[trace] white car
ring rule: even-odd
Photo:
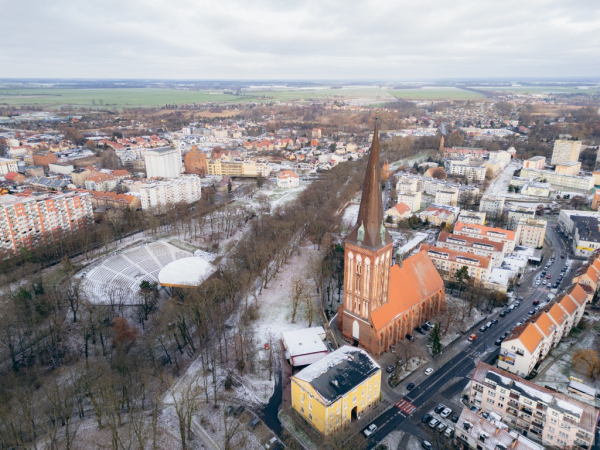
[[[451,414],[452,410],[449,408],[445,408],[440,414],[440,415],[442,418],[446,418]]]
[[[425,374],[428,376],[434,372],[434,369],[432,368],[428,368],[425,370]]]
[[[377,426],[378,425],[372,424],[365,430],[364,431],[364,435],[367,437],[371,435],[377,428]]]

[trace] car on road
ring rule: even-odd
[[[433,328],[435,326],[429,321],[425,322],[425,323],[429,328]]]
[[[501,317],[505,317],[508,313],[507,310],[505,310],[501,312],[499,316]],[[509,309],[508,311],[510,311]]]
[[[386,368],[386,372],[390,373],[394,371],[395,367],[391,365]]]
[[[497,346],[500,346],[503,340],[504,339],[499,338],[493,343]]]
[[[516,301],[514,304],[515,307],[519,307],[521,303],[519,302],[521,301]],[[522,298],[521,299],[522,301]]]
[[[410,391],[413,389],[414,389],[415,385],[415,384],[411,382],[411,384],[410,382],[407,386],[407,390]]]
[[[492,319],[491,322],[492,325],[494,325],[498,323],[498,319]]]
[[[533,303],[533,305],[539,305],[540,301],[539,303],[539,300],[534,300]]]
[[[428,324],[426,323],[428,322],[426,322],[422,324],[421,327],[424,330],[428,331],[430,328]]]
[[[451,418],[451,421],[455,423],[457,423],[459,419],[459,415],[457,414],[453,414]]]
[[[447,428],[447,425],[445,423],[441,422],[437,427],[437,431],[441,433],[442,432]]]
[[[434,369],[432,368],[428,368],[425,370],[425,374],[428,376],[434,372]]]
[[[424,450],[433,450],[433,447],[431,443],[427,441],[422,441],[421,445]]]
[[[485,324],[481,326],[479,330],[481,332],[485,332],[487,330],[487,326]]]
[[[493,324],[491,321],[489,321],[485,324],[486,326],[486,328],[491,328]]]
[[[415,340],[415,339],[412,335],[408,334],[407,335],[406,333],[405,338],[411,342],[414,342]]]
[[[564,259],[565,258],[565,254],[563,254],[565,253],[561,254],[561,259]]]
[[[530,310],[528,313],[529,316],[531,316],[535,314],[535,311],[534,310]]]
[[[441,417],[443,418],[447,418],[452,412],[453,411],[449,408],[445,408],[440,414]]]
[[[469,408],[470,410],[471,411],[477,413],[479,412],[479,408],[476,406],[474,405]]]
[[[431,414],[428,413],[424,415],[421,420],[422,423],[426,423],[430,421],[433,417]]]
[[[468,341],[471,342],[475,341],[477,337],[476,334],[472,334],[468,337]]]
[[[429,425],[431,428],[435,428],[441,422],[438,419],[434,418],[430,420]]]
[[[446,408],[446,406],[442,404],[439,404],[434,410],[434,412],[439,414],[440,413]]]
[[[377,425],[373,424],[371,424],[368,428],[363,431],[365,432],[363,432],[366,437],[370,436],[377,428]]]
[[[506,339],[510,333],[509,331],[506,331],[502,336],[503,339]]]
[[[550,280],[551,278],[551,274],[548,274],[546,277],[546,279]]]

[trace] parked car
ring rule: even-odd
[[[427,334],[425,333],[427,332],[420,327],[415,327],[414,330],[423,335]]]
[[[440,414],[441,417],[443,418],[447,418],[452,412],[453,411],[449,408],[445,408]]]
[[[424,450],[433,450],[433,447],[431,443],[427,441],[422,441],[421,445]]]
[[[497,346],[500,346],[503,340],[499,338],[500,339],[498,339],[493,343]]]
[[[479,331],[481,332],[485,332],[487,329],[487,327],[484,323],[484,325],[480,327]]]
[[[277,437],[273,437],[265,444],[265,448],[268,450],[275,450],[277,444],[282,444],[278,441]]]
[[[492,328],[490,327],[494,324],[490,321],[485,324],[486,328]]]
[[[389,365],[386,369],[386,372],[391,373],[394,371],[395,367],[390,365],[390,367]]]
[[[521,303],[519,302],[521,301],[517,301],[514,303],[515,307],[519,307]]]
[[[459,419],[459,415],[457,414],[453,414],[451,418],[451,421],[455,423],[457,423]]]
[[[447,425],[445,423],[441,422],[437,427],[437,431],[441,433],[442,432],[447,428]]]
[[[440,422],[438,419],[434,418],[430,420],[429,425],[432,428],[436,428],[437,426]]]
[[[439,413],[438,414],[442,412],[446,407],[445,405],[441,404],[440,404],[434,409],[435,413]]]
[[[415,339],[412,335],[408,334],[405,335],[405,336],[407,340],[411,341],[409,342],[414,342],[415,340]]]
[[[407,390],[410,391],[413,389],[414,389],[415,385],[415,384],[411,382],[411,384],[410,382],[407,386]]]
[[[498,319],[492,319],[491,322],[492,325],[494,325],[498,323]]]
[[[534,300],[533,303],[533,305],[538,305],[540,303],[539,300]]]
[[[508,314],[506,310],[505,310],[501,312],[499,316],[502,317],[504,317]]]
[[[476,334],[472,334],[468,337],[468,341],[471,342],[475,341],[477,337]]]
[[[368,428],[363,431],[364,435],[367,437],[371,435],[377,428],[377,425],[373,424],[370,424]]]
[[[422,324],[421,327],[423,329],[428,331],[430,328],[428,324],[426,323],[428,322],[426,322]]]
[[[426,423],[430,421],[433,417],[431,414],[428,413],[424,415],[421,420],[422,423]]]
[[[234,407],[231,405],[229,405],[226,409],[226,415],[228,416],[232,414],[234,410]]]
[[[474,405],[470,407],[470,411],[477,413],[479,412],[479,408],[476,406]]]
[[[255,417],[249,422],[248,427],[249,430],[253,430],[260,425],[261,421],[258,417]]]
[[[444,435],[448,438],[449,438],[453,435],[454,431],[455,430],[451,427],[447,427],[447,428],[444,433]]]
[[[235,416],[233,417],[238,417],[242,414],[245,409],[246,408],[242,405],[240,405],[235,411],[233,415]]]
[[[428,368],[425,370],[425,374],[428,376],[431,375],[434,371],[434,369],[432,368]]]
[[[429,328],[433,328],[435,326],[429,321],[425,322],[425,323]]]

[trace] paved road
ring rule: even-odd
[[[517,295],[525,297],[518,308],[503,318],[497,313],[488,317],[489,320],[497,318],[499,322],[490,329],[482,333],[476,331],[477,339],[473,344],[459,343],[450,352],[458,349],[458,353],[431,375],[426,378],[423,373],[414,373],[401,383],[403,387],[411,381],[418,385],[410,392],[404,396],[399,395],[396,405],[385,412],[372,422],[376,424],[378,428],[369,438],[367,448],[372,448],[386,436],[394,430],[399,429],[414,433],[415,425],[427,411],[419,411],[421,407],[455,378],[465,378],[469,376],[479,360],[492,361],[498,355],[498,347],[494,345],[495,340],[514,327],[516,323],[528,317],[528,311],[533,309],[533,301],[538,299],[542,305],[547,299],[550,289],[542,285],[536,288],[531,283],[539,269],[524,276],[522,280],[522,285],[518,290]],[[551,275],[551,282],[555,281],[568,260],[559,258],[562,252],[567,252],[564,241],[553,229],[549,228],[548,233],[548,238],[552,243],[552,251],[547,254],[557,253],[555,263],[551,265],[547,273]],[[575,263],[572,270],[567,273],[563,281],[563,285],[568,285],[572,272],[575,268]],[[411,420],[404,423],[410,416]],[[480,356],[485,353],[483,360]]]

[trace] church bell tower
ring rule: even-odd
[[[393,240],[384,226],[381,181],[381,168],[379,162],[379,149],[378,126],[376,122],[362,194],[357,222],[344,241],[345,247],[344,302],[339,308],[338,323],[343,335],[357,345],[361,336],[361,328],[370,327],[370,319],[373,312],[387,302],[390,271],[392,260]]]

